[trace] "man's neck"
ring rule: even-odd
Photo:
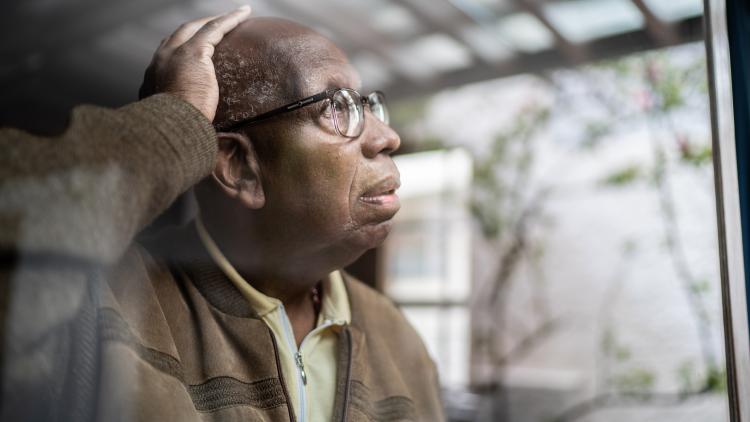
[[[316,256],[302,256],[300,251],[305,249],[299,245],[291,245],[268,236],[259,235],[251,228],[234,226],[230,228],[225,224],[217,223],[211,219],[202,219],[201,221],[206,231],[222,253],[240,275],[259,291],[267,295],[281,300],[285,305],[298,302],[310,292],[317,283],[339,267],[329,262],[327,254],[321,253]]]
[[[317,319],[316,307],[313,300],[313,290],[323,278],[327,277],[331,270],[324,268],[316,270],[317,265],[307,265],[290,251],[289,253],[281,252],[277,249],[253,240],[250,236],[237,236],[237,232],[227,233],[220,226],[212,225],[210,221],[202,220],[203,227],[221,253],[242,278],[254,288],[267,296],[275,298],[282,302],[290,320],[297,344],[315,327]],[[309,260],[311,264],[316,264],[315,260]],[[268,253],[274,250],[278,252]]]
[[[307,296],[296,302],[291,302],[285,303],[285,309],[288,317],[291,324],[297,346],[300,346],[305,336],[316,327],[318,315],[317,307],[313,300],[312,292],[308,292]]]

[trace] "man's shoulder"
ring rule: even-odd
[[[384,295],[350,275],[344,275],[351,300],[352,326],[356,334],[353,341],[362,352],[358,355],[367,361],[365,365],[369,367],[368,373],[378,373],[377,379],[364,377],[360,381],[369,387],[371,394],[387,397],[397,395],[409,398],[416,407],[414,413],[421,416],[434,415],[433,420],[442,420],[438,379],[436,367],[420,336],[395,303]]]
[[[416,342],[421,344],[420,336],[393,300],[350,274],[343,272],[350,300],[352,324],[368,334],[384,335],[381,339],[385,341],[393,340],[395,344],[404,340],[410,343]]]
[[[366,317],[378,315],[381,318],[391,318],[404,319],[401,311],[393,301],[385,295],[364,282],[345,271],[341,271],[344,278],[352,309],[353,318],[356,316]]]

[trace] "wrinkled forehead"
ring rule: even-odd
[[[361,79],[344,54],[332,41],[315,31],[291,21],[275,18],[251,18],[226,36],[216,48],[215,61],[221,96],[216,118],[218,122],[236,122],[331,88],[346,88],[359,89]]]
[[[342,51],[329,40],[321,38],[313,41],[312,48],[306,49],[305,59],[298,63],[303,92],[308,95],[312,95],[330,88],[351,88],[357,90],[362,86],[359,74]]]

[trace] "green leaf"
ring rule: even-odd
[[[601,183],[607,186],[614,186],[618,187],[630,184],[638,180],[642,175],[642,170],[640,166],[633,164],[635,165],[630,165],[615,171],[604,178]]]
[[[614,356],[617,361],[622,362],[626,361],[626,360],[630,359],[631,355],[631,351],[627,347],[620,345],[615,349],[615,351]]]
[[[659,86],[658,90],[662,98],[662,102],[661,106],[663,110],[667,111],[681,106],[684,104],[684,100],[682,92],[682,87],[680,81],[673,77],[668,79]]]
[[[622,392],[641,393],[646,393],[651,391],[655,383],[656,377],[652,371],[642,368],[633,368],[625,373],[618,375],[614,378],[615,387]]]
[[[687,144],[680,147],[680,159],[686,163],[698,167],[711,164],[713,159],[712,148],[710,144],[700,146],[696,146],[692,144]]]
[[[714,367],[709,369],[707,375],[706,374],[705,389],[708,391],[723,393],[727,391],[726,370]]]

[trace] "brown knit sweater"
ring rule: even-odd
[[[0,130],[0,246],[3,256],[0,278],[0,317],[2,321],[2,389],[0,419],[9,421],[98,420],[208,421],[295,420],[283,383],[273,336],[203,250],[192,226],[168,233],[145,247],[132,244],[135,234],[166,208],[178,195],[209,173],[216,155],[216,138],[209,121],[191,106],[169,95],[158,95],[116,110],[85,106],[76,108],[69,128],[60,138],[40,138],[12,129]],[[443,420],[434,367],[416,333],[388,300],[347,275],[346,284],[352,308],[352,324],[340,332],[335,420]]]

